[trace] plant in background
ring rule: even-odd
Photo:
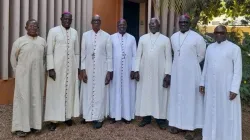
[[[244,103],[248,103],[249,105],[250,101],[250,35],[248,33],[244,33],[244,37],[243,42],[240,46],[241,46],[242,54],[243,71],[243,75],[242,80],[240,91],[241,97]]]

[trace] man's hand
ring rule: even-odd
[[[110,74],[110,80],[113,80],[113,70]]]
[[[88,78],[87,77],[86,70],[84,69],[85,70],[81,70],[80,75],[80,76],[84,83],[87,83]]]
[[[135,73],[136,72],[132,71],[131,70],[130,75],[131,80],[135,79],[135,75],[134,77]]]
[[[163,86],[164,88],[168,88],[170,85],[171,80],[171,76],[167,74],[168,75],[165,75],[163,82]]]
[[[79,68],[78,71],[78,78],[81,82],[82,81],[82,77],[83,78],[81,74],[81,70]]]
[[[139,71],[136,71],[134,74],[134,79],[137,81],[139,81],[140,77]]]
[[[202,94],[205,94],[205,87],[204,86],[200,86],[199,88],[199,92]]]
[[[235,99],[237,95],[236,93],[230,92],[230,94],[229,98],[231,101]]]
[[[112,72],[107,72],[105,80],[105,85],[108,85],[110,83],[111,79]]]
[[[52,78],[55,82],[56,78],[56,73],[54,69],[50,69],[52,70],[49,70],[49,77]]]

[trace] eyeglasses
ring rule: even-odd
[[[191,22],[185,21],[179,21],[179,24],[184,24],[182,23],[186,24],[189,24]]]
[[[102,21],[98,19],[99,20],[92,20],[92,23],[100,23]]]
[[[216,34],[224,35],[227,33],[223,32],[214,32],[214,34],[215,34],[218,35]]]

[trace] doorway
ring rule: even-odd
[[[140,3],[132,2],[128,0],[124,0],[123,7],[123,17],[127,22],[128,27],[127,28],[127,32],[135,37],[137,43],[138,45],[139,35],[139,28],[140,12]]]

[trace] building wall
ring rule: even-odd
[[[0,30],[0,104],[12,104],[13,100],[14,88],[15,80],[12,76],[12,70],[9,61],[9,56],[13,42],[19,37],[24,35],[26,32],[24,28],[25,27],[25,23],[29,18],[33,18],[39,20],[40,30],[40,37],[46,38],[49,29],[55,26],[60,25],[60,18],[63,11],[69,11],[72,13],[73,17],[72,27],[78,31],[79,38],[81,38],[82,33],[86,31],[91,29],[91,18],[93,14],[99,14],[102,19],[102,29],[106,31],[110,34],[116,32],[116,24],[117,20],[121,17],[121,4],[124,0],[0,0],[0,19],[1,17],[0,25],[1,29]]]
[[[25,28],[25,24],[28,19],[32,18],[38,20],[40,28],[40,37],[46,38],[49,29],[55,26],[60,25],[60,18],[63,11],[69,11],[72,13],[73,17],[72,27],[78,31],[79,39],[83,32],[88,30],[91,28],[90,23],[93,10],[93,0],[0,0],[0,18],[2,19],[0,22],[0,84],[0,104],[12,104],[13,98],[15,79],[10,77],[12,77],[12,69],[10,65],[9,59],[12,45],[15,40],[21,36],[26,34]]]
[[[140,3],[140,13],[139,28],[139,36],[141,36],[145,34],[146,33],[147,25],[148,24],[146,19],[147,19],[146,15],[147,17],[146,10],[147,9],[146,5],[147,7],[146,3]]]
[[[121,14],[121,9],[123,0],[94,0],[93,3],[93,13],[94,15],[97,14],[101,16],[102,22],[101,28],[105,31],[111,34],[115,33],[117,30],[117,21],[122,17]]]

